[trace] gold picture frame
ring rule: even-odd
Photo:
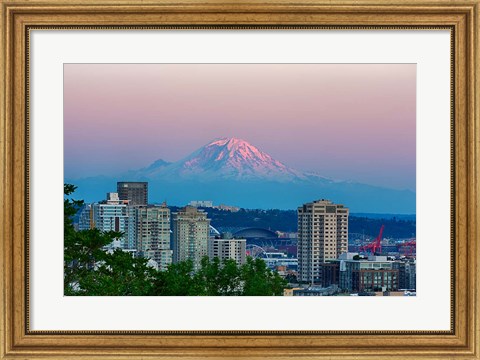
[[[2,20],[0,65],[2,69],[0,107],[1,160],[0,203],[1,213],[0,272],[0,359],[61,358],[89,359],[93,358],[116,359],[127,357],[134,359],[181,357],[196,358],[213,357],[276,358],[356,358],[453,358],[480,359],[479,284],[480,277],[478,256],[480,185],[479,160],[480,156],[479,119],[479,0],[466,1],[412,0],[302,0],[298,1],[266,0],[261,2],[205,0],[201,2],[176,0],[147,0],[140,2],[132,0],[0,0]],[[29,162],[29,66],[29,30],[45,28],[76,29],[152,28],[156,27],[185,28],[261,28],[269,29],[293,27],[307,28],[418,29],[447,29],[451,31],[452,61],[451,87],[452,93],[452,202],[452,296],[451,329],[447,331],[179,331],[172,332],[135,331],[30,331],[29,326],[28,250],[29,228]]]

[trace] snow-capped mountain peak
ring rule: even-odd
[[[288,167],[279,161],[274,159],[269,155],[243,139],[233,138],[222,138],[215,139],[183,159],[167,166],[161,171],[154,171],[157,175],[172,176],[174,175],[183,178],[193,177],[209,179],[218,178],[231,178],[248,180],[255,179],[269,179],[277,181],[290,181],[299,178],[304,178],[302,173]]]

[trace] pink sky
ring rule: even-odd
[[[65,178],[74,178],[99,175],[109,175],[147,166],[156,159],[176,161],[216,138],[225,137],[243,138],[288,166],[301,170],[317,172],[327,177],[395,188],[415,190],[416,64],[65,64],[64,69],[64,114]]]

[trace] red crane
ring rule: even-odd
[[[399,251],[400,253],[401,248],[404,248],[405,254],[405,256],[412,256],[414,251],[416,251],[416,239],[414,238],[411,239],[403,243],[398,244]]]
[[[382,244],[381,244],[384,227],[382,224],[379,234],[375,240],[368,244],[361,247],[360,246],[360,250],[361,252],[365,252],[368,250],[372,251],[371,252],[374,256],[377,252],[380,253],[382,252]]]

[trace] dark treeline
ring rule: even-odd
[[[375,219],[364,217],[359,217],[349,216],[349,233],[365,234],[365,236],[374,237],[378,236],[381,226],[385,225],[383,236],[385,238],[411,238],[416,236],[416,222],[412,220],[401,220],[396,218],[388,219]]]
[[[294,210],[257,210],[241,209],[237,212],[232,212],[210,208],[206,208],[205,210],[211,220],[211,224],[216,228],[240,228],[255,227],[269,229],[276,231],[297,232],[297,212]],[[366,237],[377,237],[381,226],[385,224],[384,237],[401,238],[406,238],[415,237],[416,231],[416,224],[415,220],[401,219],[395,217],[383,218],[360,217],[349,215],[349,233],[365,234]],[[171,207],[173,212],[179,209],[176,207]]]

